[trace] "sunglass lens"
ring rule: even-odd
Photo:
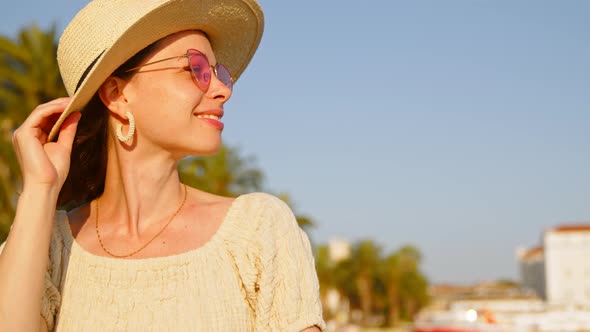
[[[201,90],[205,91],[209,86],[211,79],[211,67],[205,55],[198,51],[194,50],[189,50],[189,62],[193,73],[198,85]],[[217,77],[220,81],[226,85],[231,90],[233,87],[233,82],[231,74],[227,68],[223,65],[218,63],[215,68]]]
[[[216,67],[216,73],[219,80],[223,83],[224,83],[231,91],[233,87],[233,83],[231,75],[229,71],[225,66],[221,64],[217,64]]]
[[[198,52],[191,52],[189,58],[190,65],[195,78],[200,85],[201,85],[200,89],[205,89],[209,86],[211,78],[211,71],[209,63],[206,57],[202,53]]]

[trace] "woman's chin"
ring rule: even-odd
[[[217,144],[219,145],[215,145],[204,147],[194,148],[188,151],[187,150],[186,156],[204,156],[202,157],[210,156],[214,155],[218,153],[221,147],[221,144]]]

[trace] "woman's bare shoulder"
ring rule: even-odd
[[[230,197],[212,194],[192,187],[188,187],[188,194],[189,198],[187,203],[189,203],[202,209],[208,209],[221,210],[228,209],[236,199],[234,197]]]

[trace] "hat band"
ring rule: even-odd
[[[89,65],[84,72],[80,78],[76,86],[74,93],[76,93],[80,87],[86,77],[99,59],[105,51],[104,49]]]

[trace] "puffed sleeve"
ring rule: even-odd
[[[312,326],[319,326],[322,330],[326,327],[322,317],[322,308],[319,295],[319,285],[310,243],[307,236],[298,225],[290,208],[281,200],[268,194],[261,214],[262,220],[257,236],[260,246],[260,254],[257,298],[256,303],[256,331],[300,331]]]
[[[44,281],[44,291],[41,302],[41,313],[40,313],[47,323],[48,331],[53,331],[55,316],[58,308],[59,308],[61,296],[57,286],[59,283],[61,256],[61,247],[63,247],[63,242],[60,241],[59,232],[57,231],[57,227],[54,226],[51,236],[48,265]],[[6,242],[5,242],[0,245],[0,253],[2,252],[5,246]],[[56,219],[60,213],[59,211],[56,215]]]

